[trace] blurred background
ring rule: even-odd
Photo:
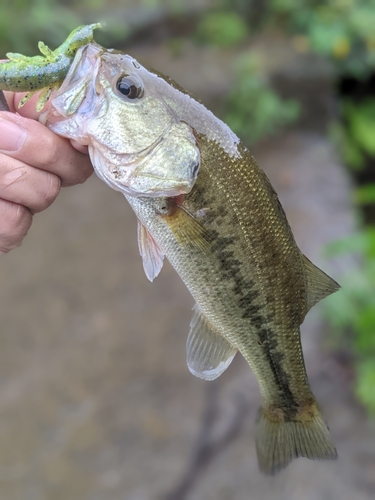
[[[0,40],[1,58],[8,50],[35,56],[39,39],[56,48],[77,25],[105,21],[105,29],[94,33],[98,43],[120,49],[175,79],[230,125],[251,149],[276,188],[302,251],[343,285],[341,291],[311,310],[301,330],[309,379],[327,420],[339,454],[338,462],[326,463],[298,459],[276,478],[262,476],[257,469],[254,441],[254,423],[260,399],[255,377],[239,355],[221,378],[209,384],[190,375],[185,362],[185,346],[193,301],[168,262],[152,285],[144,275],[136,241],[136,221],[124,198],[93,177],[84,185],[64,190],[51,208],[35,217],[33,226],[22,247],[0,258],[0,498],[6,500],[233,500],[252,499],[367,500],[375,496],[375,225],[375,0],[301,0],[298,5],[292,0],[80,0],[2,0],[0,7]]]

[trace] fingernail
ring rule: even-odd
[[[26,129],[18,125],[11,121],[6,119],[0,118],[0,151],[9,152],[15,152],[19,150],[23,145],[26,139],[27,135]]]

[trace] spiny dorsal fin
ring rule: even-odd
[[[195,304],[194,313],[190,326],[191,327],[187,341],[187,361],[188,367],[191,373],[200,378],[207,380],[213,380],[222,374],[230,364],[234,357],[237,351],[232,345],[219,334],[214,329],[204,315]]]
[[[304,262],[307,281],[308,287],[308,296],[307,300],[308,310],[309,310],[318,302],[322,299],[335,292],[340,288],[340,285],[320,269],[313,264],[307,257],[303,255]]]

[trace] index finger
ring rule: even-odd
[[[18,104],[21,99],[27,94],[26,92],[20,93],[11,92],[5,91],[4,94],[8,104],[11,112],[15,113],[19,113],[21,116],[35,120],[38,120],[41,113],[36,111],[36,103],[39,96],[39,92],[32,96],[32,97],[22,108],[18,108]],[[47,109],[49,105],[48,101],[46,105],[41,112],[43,112]]]
[[[6,99],[4,95],[3,91],[0,90],[0,110],[3,111],[9,111],[9,107]]]

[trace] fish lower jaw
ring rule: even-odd
[[[178,182],[174,180],[169,184],[162,179],[159,180],[154,177],[138,179],[128,174],[126,178],[121,174],[121,169],[104,172],[102,168],[95,168],[95,164],[94,167],[98,176],[114,189],[121,192],[126,195],[134,197],[146,197],[150,198],[173,197],[178,197],[186,194],[190,192],[192,188],[192,185],[183,181]]]

